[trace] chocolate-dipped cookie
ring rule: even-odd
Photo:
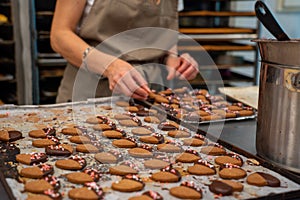
[[[226,154],[226,151],[224,147],[216,143],[214,144],[210,144],[201,148],[201,153],[203,153],[209,155],[217,156],[218,155],[222,155]]]
[[[228,179],[240,179],[246,177],[247,175],[246,171],[239,166],[238,165],[234,165],[229,163],[224,163],[226,164],[221,165],[219,171],[219,175],[221,178]]]
[[[125,162],[119,165],[113,166],[109,168],[109,173],[113,175],[117,175],[124,176],[130,174],[136,174],[139,172],[134,168],[136,168],[134,164],[129,162]]]
[[[57,137],[53,136],[47,136],[47,138],[34,140],[32,142],[32,146],[39,148],[44,148],[50,145],[55,145],[60,143],[59,139]]]
[[[216,170],[214,165],[205,160],[200,159],[196,161],[193,166],[189,166],[187,171],[191,174],[196,175],[202,176],[203,175],[212,175],[216,174]]]
[[[103,164],[114,164],[121,161],[123,158],[122,154],[120,152],[113,150],[112,150],[108,152],[103,152],[95,154],[95,156],[94,156],[96,160]]]
[[[122,192],[134,192],[139,191],[143,189],[145,185],[144,183],[138,176],[134,175],[126,175],[123,179],[117,182],[112,183],[111,189],[116,190]]]
[[[179,130],[177,129],[179,129],[179,125],[177,123],[169,121],[170,122],[162,122],[158,125],[158,129],[165,131]]]
[[[149,158],[153,157],[152,148],[151,146],[143,144],[142,144],[137,147],[129,149],[128,152],[130,156],[138,158]]]
[[[55,162],[55,166],[61,169],[72,170],[79,170],[83,169],[86,165],[86,160],[84,158],[77,155],[74,155],[67,159],[62,160],[58,160]]]
[[[114,130],[110,130],[104,131],[102,132],[102,136],[106,137],[110,139],[120,139],[124,137],[126,137],[126,132],[124,130],[116,128],[118,129]]]
[[[131,137],[127,137],[127,138],[115,140],[112,143],[112,145],[116,147],[123,148],[133,148],[137,146],[136,141],[135,139]]]
[[[258,186],[265,186],[276,187],[280,187],[280,180],[277,178],[267,173],[261,172],[257,172],[250,174],[247,178],[247,180],[246,180],[248,184]]]
[[[161,169],[160,171],[152,174],[150,178],[155,181],[160,182],[168,182],[172,183],[173,182],[177,182],[181,180],[181,176],[180,172],[173,168],[170,165],[166,167]]]
[[[164,143],[162,144],[158,144],[157,147],[158,151],[162,152],[171,153],[178,153],[183,151],[183,149],[178,145],[171,143]]]
[[[132,134],[141,136],[148,135],[149,135],[155,131],[152,127],[148,126],[144,126],[146,125],[142,126],[137,128],[135,128],[131,130]]]
[[[196,186],[194,182],[189,182],[185,181],[180,184],[180,186],[174,187],[169,190],[170,194],[178,198],[185,199],[201,199],[202,197],[202,190],[198,187]]]
[[[215,158],[215,163],[221,165],[226,163],[230,163],[236,165],[241,166],[243,165],[243,161],[241,157],[238,155],[233,153],[229,153],[223,156],[219,156]]]
[[[50,176],[46,176],[42,179],[26,182],[24,188],[25,191],[35,193],[44,193],[44,191],[49,190],[56,190],[60,188],[60,182],[56,177],[52,176],[48,175]]]
[[[103,191],[103,189],[95,182],[87,182],[89,183],[85,183],[83,187],[71,189],[68,193],[68,197],[71,199],[78,200],[94,200],[103,199],[105,194]]]
[[[8,130],[0,130],[0,141],[8,142],[12,142],[23,138],[22,135],[23,134],[19,131],[15,130],[6,131]]]
[[[23,164],[30,165],[42,163],[46,162],[47,160],[48,159],[46,154],[44,153],[31,153],[29,154],[19,154],[16,156],[16,160],[19,162]]]
[[[30,137],[37,138],[46,138],[48,136],[55,136],[56,134],[56,130],[53,128],[42,128],[44,129],[32,130],[28,133]]]
[[[54,172],[53,166],[45,163],[44,163],[36,166],[24,168],[20,170],[20,175],[27,178],[38,179],[43,177],[49,175],[53,174]]]
[[[185,138],[190,137],[191,133],[186,130],[172,130],[174,131],[169,131],[168,134],[168,136],[175,138]]]
[[[77,184],[81,184],[89,182],[97,182],[99,180],[100,176],[100,172],[98,170],[91,168],[87,168],[82,172],[76,172],[67,174],[66,177],[67,178],[69,182]]]
[[[73,127],[69,128],[64,128],[61,130],[61,134],[62,133],[65,135],[70,135],[72,136],[77,135],[81,135],[83,133],[81,129]]]
[[[165,142],[164,137],[162,134],[157,133],[153,133],[153,134],[150,135],[152,136],[143,136],[139,138],[140,141],[151,144],[161,144]]]
[[[205,137],[203,135],[199,134],[195,134],[192,138],[187,138],[183,140],[183,144],[187,146],[190,146],[197,147],[205,145],[207,143]]]
[[[185,150],[181,155],[180,153],[177,157],[176,155],[176,162],[189,163],[193,163],[201,158],[199,153],[198,152],[194,150],[188,149],[189,150]]]
[[[73,152],[73,147],[71,145],[65,144],[59,144],[57,145],[51,145],[46,147],[45,150],[46,154],[52,156],[70,156]]]

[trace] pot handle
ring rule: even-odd
[[[290,40],[290,39],[280,26],[270,11],[266,5],[266,4],[261,1],[257,1],[255,4],[255,8],[256,16],[265,27],[277,40],[281,41],[285,41]]]

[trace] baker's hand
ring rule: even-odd
[[[189,56],[191,55],[187,53],[185,53],[177,57],[170,55],[167,59],[166,63],[168,71],[168,73],[167,80],[171,80],[176,77],[179,77],[180,80],[185,80],[183,79],[190,80],[191,80],[195,78],[199,72],[197,60],[196,62],[193,57]]]
[[[109,80],[109,84],[110,90],[111,90],[116,93],[122,93],[128,96],[138,99],[142,100],[146,99],[150,91],[150,90],[147,83],[140,73],[131,65],[127,62],[120,59],[116,59],[112,64],[108,66],[104,74],[108,79]]]

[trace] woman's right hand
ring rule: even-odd
[[[109,81],[109,85],[110,89],[111,90],[115,93],[122,93],[126,95],[126,96],[130,96],[134,98],[142,100],[146,99],[150,91],[148,84],[141,74],[131,65],[127,62],[123,60],[119,59],[117,59],[111,63],[104,72],[103,75],[107,77]]]

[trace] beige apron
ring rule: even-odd
[[[83,38],[88,43],[101,51],[114,55],[127,61],[135,67],[149,83],[163,84],[164,79],[166,76],[166,69],[160,65],[166,52],[165,50],[169,48],[176,43],[178,25],[177,10],[177,4],[178,0],[95,0],[90,12],[83,21],[78,35]],[[59,89],[57,100],[58,103],[62,102],[86,100],[88,98],[112,96],[107,78],[99,78],[99,76],[78,68],[68,63]],[[170,29],[175,31],[166,33],[155,29],[140,29],[144,27],[157,27]]]

